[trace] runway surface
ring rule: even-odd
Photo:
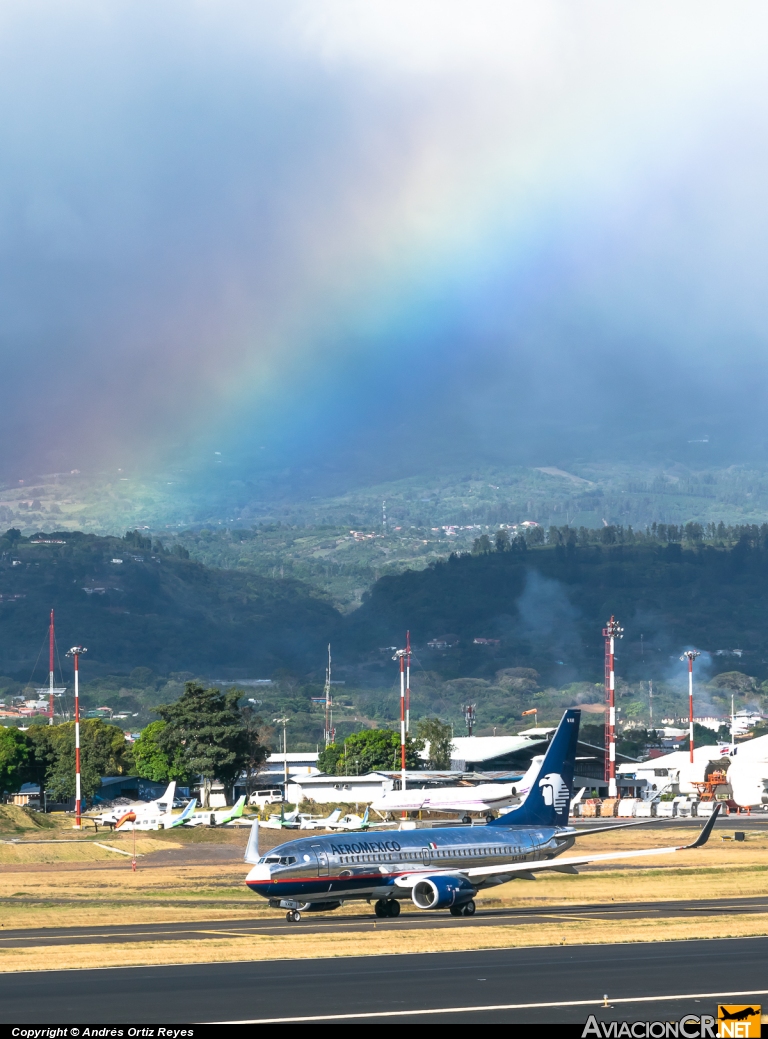
[[[370,1022],[584,1022],[593,1012],[599,1020],[679,1020],[685,1013],[714,1015],[717,1002],[768,1003],[768,938],[736,939],[574,947],[556,947],[360,958],[205,964],[0,975],[0,1021],[11,1024],[162,1024],[309,1021]],[[611,1005],[602,1007],[604,993]]]
[[[533,926],[558,920],[630,919],[669,918],[768,913],[768,896],[638,903],[616,903],[538,908],[494,909],[479,910],[472,918],[454,918],[444,912],[404,912],[396,919],[377,919],[367,907],[358,913],[341,916],[330,914],[304,914],[300,924],[289,924],[284,917],[263,919],[246,918],[170,923],[27,929],[12,930],[0,927],[0,949],[33,947],[43,945],[79,945],[132,942],[219,939],[223,936],[238,936],[348,932],[373,932],[429,929],[513,926]]]

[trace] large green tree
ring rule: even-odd
[[[162,720],[151,723],[144,728],[133,746],[134,760],[134,774],[156,782],[185,781],[189,775],[182,747],[178,744],[170,750],[160,742],[160,736],[167,726],[168,722]]]
[[[202,806],[208,808],[211,784],[215,778],[227,784],[232,784],[247,762],[249,753],[248,738],[238,707],[239,692],[235,691],[224,693],[214,688],[206,688],[194,682],[187,682],[184,693],[175,703],[157,707],[156,711],[167,724],[157,737],[158,744],[170,757],[178,748],[182,748],[184,762],[190,774],[200,775],[203,781]]]
[[[417,724],[417,736],[424,746],[429,745],[429,753],[427,763],[428,769],[439,770],[449,769],[451,761],[451,748],[453,737],[452,726],[435,717],[420,719]]]
[[[30,739],[16,727],[0,727],[0,794],[9,793],[17,791],[23,783],[29,781],[31,777],[31,771],[30,767],[34,758],[34,747]]]
[[[368,729],[351,735],[344,740],[343,744],[333,744],[321,753],[318,765],[325,772],[333,771],[336,775],[360,775],[379,770],[391,771],[399,769],[401,764],[400,736],[398,732],[386,729]],[[406,739],[406,766],[410,771],[423,766],[423,762],[417,753],[423,748],[423,741],[409,736]]]
[[[81,766],[81,787],[83,798],[90,800],[100,785],[102,776],[130,775],[133,765],[133,757],[130,745],[126,742],[124,733],[119,727],[106,723],[100,719],[88,719],[80,722]],[[49,727],[41,727],[34,734],[37,760],[45,764],[45,782],[52,795],[59,800],[67,800],[75,795],[75,724],[71,722]]]
[[[244,706],[240,712],[245,735],[245,756],[243,767],[245,773],[247,794],[251,793],[256,774],[260,771],[267,756],[267,750],[265,736],[268,730],[262,717],[257,714],[251,706]]]

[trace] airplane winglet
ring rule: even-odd
[[[716,820],[723,805],[719,803],[716,806],[710,818],[695,841],[684,848],[689,849],[693,849],[701,847],[707,843]]]

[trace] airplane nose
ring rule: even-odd
[[[269,882],[271,879],[271,872],[269,864],[256,864],[249,873],[246,878],[246,883],[265,882]]]

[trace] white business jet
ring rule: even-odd
[[[526,773],[511,783],[486,783],[473,786],[455,786],[426,789],[408,789],[404,791],[392,791],[385,794],[378,800],[372,803],[371,808],[379,814],[414,811],[439,812],[462,815],[464,822],[469,822],[471,813],[480,813],[488,815],[493,811],[524,800],[538,776],[543,755],[534,757]]]

